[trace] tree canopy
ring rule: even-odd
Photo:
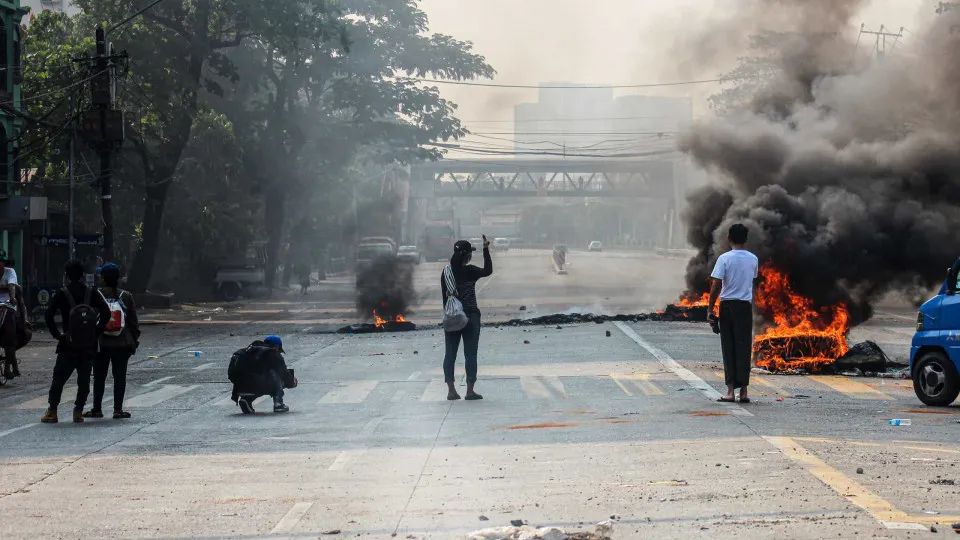
[[[130,288],[140,290],[165,277],[179,283],[190,268],[197,270],[196,280],[210,279],[217,259],[243,247],[256,237],[268,240],[269,278],[283,261],[281,246],[289,242],[291,224],[323,229],[337,228],[355,190],[346,187],[376,171],[441,156],[431,142],[461,138],[466,132],[455,115],[456,107],[423,79],[470,79],[493,76],[493,70],[468,42],[429,32],[428,19],[415,0],[276,0],[187,0],[161,3],[108,35],[118,51],[125,50],[131,58],[120,74],[116,105],[125,111],[126,142],[117,155],[115,171],[119,186],[116,232],[131,239]],[[28,28],[24,91],[39,96],[29,112],[54,127],[70,119],[71,103],[83,107],[84,84],[73,85],[86,76],[87,63],[75,61],[91,54],[93,32],[98,23],[108,26],[133,14],[134,6],[111,0],[74,0],[84,12],[72,17],[44,12]],[[57,155],[44,161],[48,177],[61,182],[66,174],[63,148],[51,144]],[[36,136],[52,137],[51,128],[37,125]],[[331,214],[317,218],[316,210]],[[159,250],[169,255],[158,261]]]

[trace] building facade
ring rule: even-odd
[[[46,219],[46,199],[42,197],[27,197],[21,195],[22,177],[19,157],[25,123],[21,100],[22,71],[21,66],[21,24],[30,10],[20,5],[20,0],[0,0],[0,73],[0,140],[4,146],[0,153],[0,222],[0,248],[7,257],[16,263],[23,262],[30,221]],[[18,274],[26,274],[21,268],[17,267]]]

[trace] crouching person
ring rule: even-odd
[[[253,402],[258,398],[267,395],[272,396],[274,404],[274,413],[288,413],[289,409],[283,402],[284,388],[296,388],[298,383],[292,370],[288,370],[283,357],[284,352],[281,337],[272,334],[261,341],[256,341],[247,347],[238,351],[232,356],[228,370],[228,376],[233,385],[232,400],[236,402],[244,414],[254,414]]]

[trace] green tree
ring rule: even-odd
[[[440,96],[439,90],[407,77],[433,77],[459,80],[493,76],[493,71],[483,58],[472,51],[472,45],[440,34],[428,34],[427,17],[413,0],[342,0],[340,28],[350,42],[347,54],[332,41],[319,39],[312,24],[288,25],[231,53],[244,82],[217,104],[239,126],[244,126],[246,163],[259,179],[265,206],[265,225],[268,236],[268,280],[273,283],[288,214],[303,214],[304,207],[290,209],[287,202],[311,201],[310,192],[331,190],[345,169],[355,161],[382,166],[440,157],[439,152],[422,146],[433,141],[459,138],[466,133],[454,115],[456,106]],[[258,75],[258,85],[249,82]]]

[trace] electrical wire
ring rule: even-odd
[[[21,104],[27,102],[32,101],[55,94],[62,91],[68,90],[77,86],[85,83],[108,71],[111,68],[106,68],[84,79],[64,87],[60,88],[44,93],[20,99]],[[0,102],[0,105],[16,105],[16,101],[10,101],[8,102]]]
[[[419,78],[409,78],[418,82],[443,84],[461,86],[470,86],[490,88],[508,88],[543,89],[547,90],[552,89],[574,89],[578,90],[589,89],[618,89],[664,87],[688,85],[723,82],[723,79],[711,79],[658,83],[623,85],[559,85],[555,86],[551,85],[533,85],[511,84],[486,83],[466,81],[446,80]]]

